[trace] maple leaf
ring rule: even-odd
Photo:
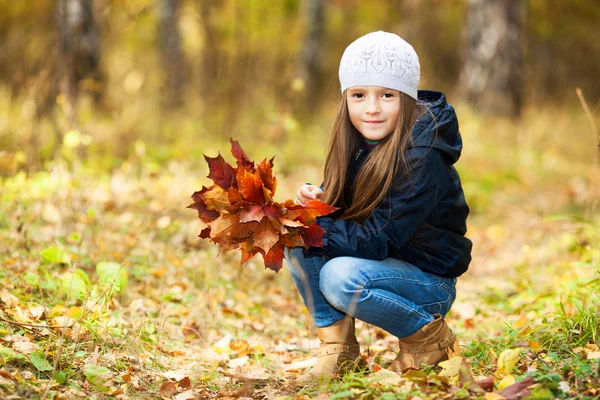
[[[240,244],[240,249],[242,253],[241,264],[242,265],[260,251],[253,244],[253,239],[250,239]]]
[[[313,200],[305,206],[295,204],[290,199],[281,204],[272,200],[277,187],[277,182],[273,172],[274,158],[264,160],[257,165],[250,160],[237,141],[230,138],[231,151],[237,162],[236,167],[229,165],[220,154],[213,158],[205,156],[210,171],[208,177],[213,180],[214,185],[193,193],[192,198],[194,202],[187,207],[198,211],[198,216],[207,226],[200,232],[199,237],[210,240],[219,246],[219,254],[224,251],[239,249],[241,253],[241,265],[260,253],[263,257],[265,267],[277,272],[281,269],[285,248],[300,247],[322,247],[322,237],[325,231],[315,223],[316,217],[328,214],[338,209],[318,200]]]
[[[292,200],[287,200],[284,204],[289,211],[284,215],[286,219],[299,221],[305,224],[305,225],[314,223],[316,217],[327,215],[337,210],[338,208],[329,205],[318,200],[311,200],[306,206],[300,205],[295,205]]]
[[[300,228],[300,234],[305,243],[307,247],[322,247],[322,237],[325,232],[326,231],[316,224],[312,224],[307,227]]]
[[[257,172],[263,184],[265,198],[269,201],[273,196],[275,192],[277,186],[277,182],[273,174],[272,170],[274,157],[269,160],[268,164],[266,159],[261,162],[258,166]]]
[[[241,147],[238,142],[230,138],[230,142],[232,147],[231,152],[238,162],[238,165],[241,165],[242,167],[249,168],[254,173],[254,162],[250,161],[248,157]]]
[[[216,211],[220,213],[227,213],[231,205],[228,194],[220,187],[215,185],[212,189],[203,194],[203,199],[208,210],[212,210]]]
[[[212,179],[215,184],[219,186],[223,189],[228,189],[236,183],[235,176],[235,171],[233,167],[226,162],[220,154],[215,158],[211,158],[207,156],[204,156],[209,165],[210,172],[209,173],[208,178]]]
[[[259,224],[254,237],[254,245],[260,248],[266,252],[270,250],[273,245],[279,240],[279,233],[268,218],[264,218]]]
[[[265,198],[263,190],[263,184],[260,178],[257,174],[245,169],[238,169],[236,176],[240,194],[248,203],[265,204]]]
[[[235,215],[225,215],[208,224],[211,229],[211,238],[215,238],[217,235],[223,237],[228,237],[232,239],[244,239],[251,236],[260,229],[260,225],[256,222],[242,223],[239,221],[239,217]]]
[[[265,267],[271,269],[277,273],[282,267],[282,261],[284,257],[284,247],[280,245],[276,245],[271,247],[271,248],[267,254],[263,256],[264,261],[265,263]]]
[[[210,238],[210,233],[211,229],[210,227],[206,227],[200,232],[199,237],[204,239],[209,238]]]
[[[291,234],[285,235],[280,238],[280,240],[281,244],[288,248],[299,247],[306,247],[305,243],[303,239],[299,233],[293,233]]]
[[[191,196],[194,202],[186,208],[196,209],[198,211],[198,215],[201,220],[206,223],[210,222],[214,220],[219,217],[219,212],[212,210],[208,210],[206,203],[204,202],[199,194],[200,192],[196,192]]]
[[[259,205],[252,205],[242,209],[239,214],[241,222],[246,222],[255,221],[260,222],[265,216],[264,207]]]

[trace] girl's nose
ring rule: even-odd
[[[380,111],[379,102],[375,99],[371,100],[369,100],[366,108],[365,112],[371,114],[377,113]]]

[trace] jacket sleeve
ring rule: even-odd
[[[447,191],[448,181],[446,169],[447,165],[438,151],[434,149],[415,148],[411,150],[411,159],[420,152],[420,161],[412,172],[412,177],[409,184],[400,189],[394,189],[378,208],[373,211],[370,217],[361,224],[351,220],[336,220],[329,217],[321,217],[316,221],[326,232],[323,236],[323,246],[325,255],[330,257],[351,256],[368,259],[381,260],[387,258],[405,247],[429,216]]]

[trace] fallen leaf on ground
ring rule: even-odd
[[[498,372],[504,375],[511,374],[513,368],[516,364],[518,360],[519,356],[519,349],[505,349],[500,355],[498,359]]]
[[[174,400],[191,400],[196,399],[196,396],[193,390],[187,390],[187,391],[177,394],[174,398]]]
[[[306,368],[315,365],[317,361],[317,357],[312,357],[307,359],[301,360],[297,360],[283,367],[284,371],[298,370]]]
[[[250,353],[251,351],[250,345],[249,345],[247,341],[241,340],[235,340],[230,342],[230,348],[236,352],[239,357],[244,356]]]
[[[530,392],[529,386],[533,385],[534,381],[533,377],[527,377],[522,380],[498,392],[508,400],[516,400],[525,397],[529,396]]]
[[[438,375],[449,377],[458,376],[463,357],[459,356],[456,356],[449,359],[438,364],[443,370]]]
[[[3,289],[0,293],[0,300],[8,307],[14,307],[18,305],[20,303],[18,298],[10,293],[5,289]]]
[[[161,385],[159,391],[160,395],[166,397],[170,397],[174,395],[178,392],[177,383],[173,381],[169,380],[165,380]]]
[[[501,390],[506,388],[514,384],[515,383],[515,379],[514,375],[510,374],[511,375],[506,375],[498,384],[498,390]]]

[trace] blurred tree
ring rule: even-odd
[[[102,76],[100,69],[100,58],[101,54],[100,39],[100,33],[94,17],[93,0],[57,0],[55,8],[55,24],[57,32],[58,56],[57,61],[58,73],[57,80],[61,92],[66,95],[69,105],[68,112],[70,121],[74,123],[76,105],[80,89],[85,89],[93,94],[94,99],[98,104],[102,95],[103,85],[101,84]]]
[[[184,61],[181,46],[181,39],[178,24],[178,11],[180,4],[180,0],[160,0],[159,15],[159,42],[162,66],[163,66],[166,91],[166,96],[163,104],[169,108],[175,108],[181,106],[183,101],[184,73]]]
[[[600,102],[600,63],[592,61],[600,59],[600,41],[590,39],[595,36],[600,15],[600,7],[597,0],[582,0],[566,2],[549,2],[541,0],[529,0],[528,5],[527,28],[526,63],[528,67],[527,81],[528,93],[528,101],[539,103],[573,101],[578,101],[574,88],[581,87],[589,102]]]
[[[311,110],[318,106],[317,102],[309,100],[322,84],[321,55],[324,44],[324,38],[325,8],[323,0],[304,0],[304,32],[302,48],[299,54],[298,67],[298,75],[302,82],[300,88],[303,94],[299,103],[299,109]]]
[[[524,0],[469,0],[468,11],[468,19],[466,27],[466,58],[459,82],[459,91],[463,93],[469,103],[484,112],[512,117],[519,117],[523,103],[524,83],[524,66],[523,47],[524,43],[526,4]]]

